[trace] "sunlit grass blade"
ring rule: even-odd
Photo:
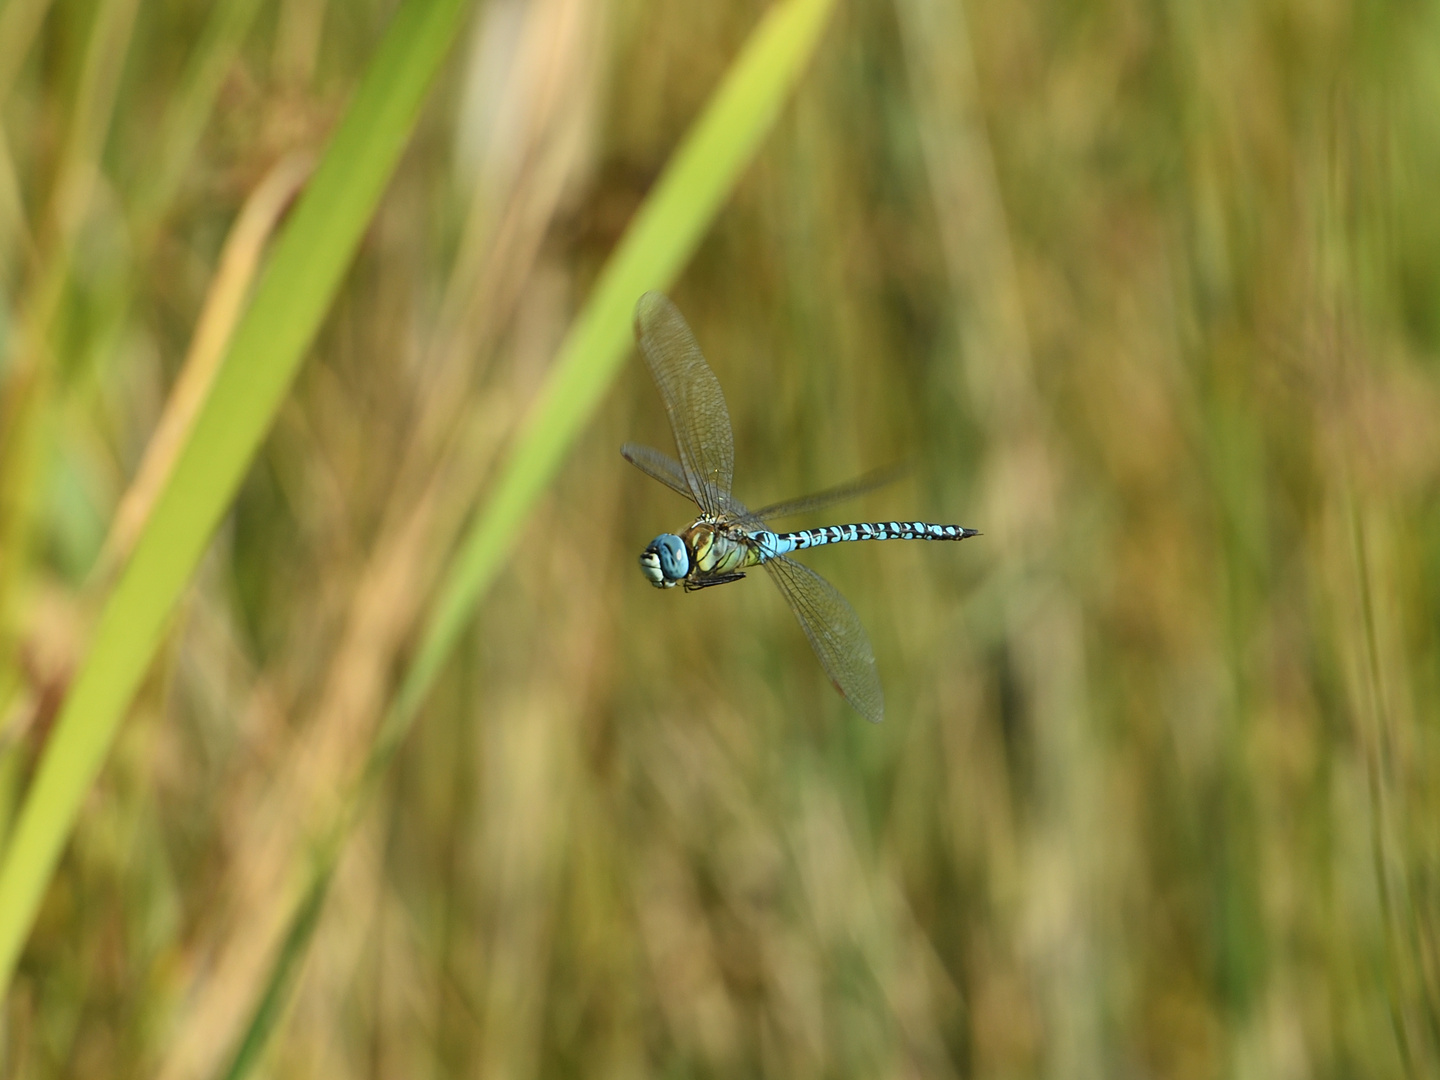
[[[457,32],[466,5],[460,0],[411,0],[400,8],[276,249],[203,408],[127,564],[98,621],[88,655],[77,674],[24,803],[0,870],[0,994],[8,985],[21,948],[83,798],[111,746],[119,722],[151,660],[174,608],[274,417],[320,325],[418,117],[427,90]]]
[[[665,288],[683,268],[769,130],[812,54],[833,6],[833,0],[793,0],[773,7],[757,27],[634,218],[560,346],[556,362],[523,423],[490,499],[477,513],[443,578],[416,654],[378,732],[358,792],[319,849],[312,882],[278,952],[226,1077],[230,1080],[246,1075],[258,1056],[316,924],[314,899],[322,895],[347,833],[358,820],[475,607],[508,553],[524,518],[629,353],[633,304],[645,290]]]
[[[793,0],[771,7],[618,244],[561,345],[556,363],[523,423],[490,499],[478,512],[441,584],[435,611],[398,695],[399,713],[411,714],[426,694],[478,601],[516,540],[523,519],[615,375],[630,346],[632,313],[636,300],[648,289],[665,289],[685,264],[777,115],[811,53],[833,5],[832,0]]]

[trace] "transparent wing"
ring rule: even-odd
[[[811,495],[784,501],[753,511],[751,516],[761,521],[817,511],[885,486],[899,479],[908,469],[903,463],[878,469],[858,478]]]
[[[635,334],[652,376],[662,396],[676,442],[681,466],[691,495],[705,513],[718,515],[727,512],[733,476],[734,451],[732,429],[720,384],[704,358],[686,322],[672,303],[659,292],[648,292],[639,299],[635,312]]]
[[[648,476],[660,482],[693,502],[694,498],[683,469],[679,463],[664,453],[648,446],[626,442],[621,449],[621,453],[624,458]]]
[[[829,678],[848,703],[868,721],[881,722],[884,710],[883,694],[869,639],[854,610],[840,593],[826,580],[804,565],[782,556],[768,561],[763,564],[791,607]]]
[[[690,489],[682,465],[661,451],[640,444],[626,443],[620,448],[623,457],[647,475],[694,502],[695,498]],[[734,496],[726,496],[722,501],[722,508],[731,519],[758,528],[762,524],[759,518],[751,513]]]

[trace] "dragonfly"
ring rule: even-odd
[[[763,566],[786,600],[834,687],[868,721],[881,722],[885,702],[871,643],[855,611],[838,590],[816,572],[789,557],[792,552],[836,543],[896,539],[959,541],[980,534],[973,528],[912,521],[865,522],[778,533],[765,526],[772,519],[820,510],[885,484],[894,473],[875,474],[811,495],[750,511],[731,494],[734,456],[733,432],[722,390],[681,313],[669,299],[657,292],[646,292],[637,303],[634,320],[637,342],[665,405],[680,461],[650,447],[627,442],[620,453],[639,470],[695,503],[700,515],[679,533],[661,533],[646,547],[639,560],[644,577],[657,588],[692,591],[739,581],[748,567]]]

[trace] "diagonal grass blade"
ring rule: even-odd
[[[398,12],[276,249],[174,469],[97,624],[91,647],[67,698],[21,811],[0,870],[0,994],[7,988],[21,948],[85,794],[106,757],[120,721],[155,652],[179,598],[268,429],[322,321],[418,117],[428,89],[459,28],[467,5],[461,0],[408,0]]]
[[[477,513],[443,578],[417,653],[380,728],[358,791],[329,835],[318,844],[312,879],[253,1009],[247,1029],[224,1077],[235,1080],[248,1074],[275,1022],[275,1017],[316,924],[316,911],[348,832],[359,819],[376,784],[411,725],[468,619],[507,555],[520,524],[615,375],[630,346],[633,303],[645,290],[666,288],[688,260],[771,127],[812,54],[833,6],[833,0],[788,0],[769,9],[631,223],[561,345],[555,365],[525,419],[490,500]]]

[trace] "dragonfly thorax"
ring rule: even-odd
[[[640,557],[641,570],[653,586],[667,589],[681,583],[691,589],[738,580],[742,568],[760,563],[765,553],[742,528],[730,522],[703,516],[679,534],[662,534],[650,543]]]
[[[642,572],[652,585],[659,588],[671,588],[684,579],[690,571],[690,556],[684,541],[674,534],[660,534],[646,548],[639,559]]]

